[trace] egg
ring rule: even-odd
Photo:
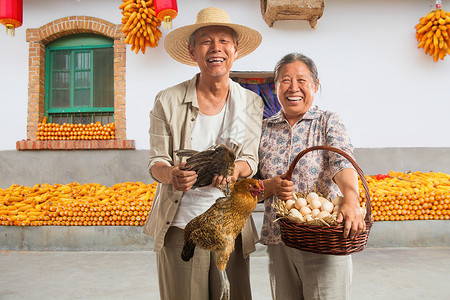
[[[320,210],[316,208],[317,209],[313,209],[311,212],[312,217],[316,217],[320,212]]]
[[[313,209],[317,209],[321,207],[322,205],[322,203],[317,199],[313,199],[310,204],[310,207]]]
[[[305,206],[300,209],[300,213],[304,216],[308,214],[311,214],[311,209],[307,206]]]
[[[326,203],[325,201],[322,205],[322,211],[328,211],[326,212],[331,213],[333,211],[333,207],[334,207],[332,203],[328,201]]]
[[[319,198],[318,198],[321,203],[321,204],[325,202],[325,201],[329,201],[329,200],[323,197],[319,196]]]
[[[327,211],[321,211],[320,213],[316,215],[316,218],[320,218],[321,219],[329,216],[331,214]]]
[[[304,216],[307,222],[308,221],[312,221],[313,220],[313,216],[312,218],[311,214],[308,214]]]
[[[287,210],[290,210],[294,207],[295,201],[291,199],[290,199],[285,202],[285,203]]]
[[[308,204],[312,202],[311,201],[315,199],[316,200],[318,200],[319,197],[317,193],[313,192],[310,192],[306,197],[306,199],[308,203]]]
[[[343,197],[341,196],[337,196],[332,199],[332,204],[335,205],[342,205]]]
[[[295,200],[295,208],[297,208],[299,210],[303,207],[307,205],[307,202],[305,198],[297,198],[299,199]]]
[[[289,215],[299,219],[302,221],[304,221],[304,219],[302,215],[297,209],[294,208],[289,211]]]

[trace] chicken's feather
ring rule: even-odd
[[[217,265],[219,269],[224,270],[229,257],[234,248],[234,241],[237,236],[242,230],[248,218],[256,207],[257,201],[256,195],[263,191],[262,182],[254,179],[244,179],[234,184],[231,188],[231,192],[230,196],[218,198],[214,204],[205,212],[191,220],[186,226],[184,230],[184,238],[185,244],[182,251],[182,259],[187,261],[194,255],[194,249],[196,245],[202,248],[216,252],[217,258]]]
[[[203,151],[198,151],[186,149],[174,151],[179,157],[187,157],[185,169],[197,171],[198,177],[193,187],[201,187],[210,185],[214,176],[217,175],[221,175],[224,177],[232,176],[234,171],[234,164],[236,157],[235,153],[223,144],[215,145]]]

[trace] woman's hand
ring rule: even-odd
[[[293,182],[289,180],[284,179],[280,176],[276,176],[276,177],[271,178],[263,181],[264,187],[264,198],[274,195],[278,198],[284,201],[291,199],[293,194],[294,188]]]
[[[346,201],[345,196],[337,217],[337,222],[341,223],[345,221],[344,226],[344,238],[348,238],[353,239],[357,237],[357,236],[365,231],[366,225],[361,211],[359,205],[354,205],[350,203],[355,203],[355,201]]]
[[[340,210],[337,217],[337,222],[341,223],[345,221],[344,226],[344,230],[343,237],[353,239],[366,230],[365,229],[365,224],[361,210],[359,205],[360,201],[358,189],[358,179],[356,171],[350,168],[345,168],[335,175],[334,179],[338,186],[344,197]]]

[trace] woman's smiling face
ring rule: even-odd
[[[278,99],[282,107],[285,116],[291,126],[297,122],[310,108],[313,102],[315,93],[316,93],[320,84],[314,82],[309,69],[303,62],[297,61],[285,65],[280,68],[279,73],[275,87]]]

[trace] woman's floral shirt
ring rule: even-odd
[[[320,145],[332,146],[340,149],[353,156],[353,147],[345,127],[340,117],[335,113],[321,110],[316,106],[312,106],[297,123],[291,127],[281,111],[263,121],[262,132],[259,150],[259,176],[263,179],[269,178],[286,173],[291,163],[299,152],[309,147]],[[339,190],[333,179],[334,175],[345,168],[353,168],[350,162],[340,155],[334,152],[323,150],[316,150],[308,153],[300,159],[295,168],[291,179],[294,183],[294,192],[306,192],[315,191],[327,197],[333,197],[338,194]],[[276,218],[276,210],[273,203],[277,199],[273,196],[265,200],[264,220],[261,232],[261,243],[266,244],[277,244],[282,243],[280,230],[278,222],[274,222]]]

